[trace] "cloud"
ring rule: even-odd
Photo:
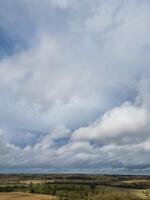
[[[113,27],[114,27],[119,24],[122,18],[122,8],[124,4],[122,0],[121,1],[119,0],[115,2],[114,0],[110,0],[106,2],[102,1],[99,1],[99,3],[97,7],[95,9],[92,14],[93,15],[89,17],[86,22],[86,28],[96,33],[103,33],[108,31]]]
[[[0,136],[0,171],[5,171],[3,167],[13,170],[20,171],[26,168],[30,171],[39,170],[50,171],[56,170],[96,172],[138,172],[139,169],[146,173],[150,170],[148,163],[149,145],[149,119],[150,107],[149,103],[150,95],[149,83],[150,79],[149,40],[150,31],[149,24],[150,17],[149,8],[150,4],[148,0],[141,1],[135,0],[131,1],[113,0],[105,1],[101,0],[91,1],[45,0],[41,5],[41,1],[15,0],[11,3],[7,0],[2,0],[0,10],[0,34],[0,43],[3,53],[0,58],[0,126],[2,134]],[[7,41],[1,41],[2,37]]]
[[[91,124],[90,126],[81,128],[75,131],[72,136],[73,140],[95,140],[99,139],[115,137],[119,135],[130,133],[134,133],[138,132],[144,128],[146,126],[148,118],[147,116],[147,112],[144,108],[132,105],[129,103],[125,103],[119,107],[114,108],[111,110],[106,112],[101,118],[96,120],[96,122]]]

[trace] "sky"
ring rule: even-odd
[[[0,173],[98,173],[131,174],[150,174],[150,0],[144,0],[31,0],[0,0],[0,7]]]

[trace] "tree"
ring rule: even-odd
[[[35,192],[33,183],[31,182],[30,181],[29,187],[29,191],[30,193],[34,193]]]

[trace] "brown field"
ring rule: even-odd
[[[132,180],[127,180],[121,182],[128,183],[150,183],[150,180],[142,179],[130,179]]]
[[[58,200],[58,198],[54,196],[47,195],[35,194],[23,193],[17,192],[14,192],[10,193],[0,193],[0,200]]]
[[[41,180],[43,179],[39,180],[34,180],[30,179],[32,180],[25,180],[17,181],[20,183],[29,185],[32,181],[33,184],[37,184],[46,183],[50,181],[48,180]]]
[[[144,190],[131,190],[133,194],[134,194],[141,199],[150,199],[150,190],[148,189]]]

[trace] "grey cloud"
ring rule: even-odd
[[[78,1],[58,0],[32,1],[16,0],[12,2],[7,1],[1,1],[0,12],[0,29],[7,33],[9,38],[18,42],[23,41],[18,51],[14,51],[12,55],[6,54],[0,61],[0,126],[3,131],[3,135],[0,139],[0,154],[1,172],[6,168],[20,170],[26,167],[31,171],[37,169],[47,171],[56,168],[77,171],[91,171],[112,172],[116,171],[133,172],[143,167],[143,173],[149,170],[148,162],[149,144],[149,116],[150,112],[149,101],[150,95],[149,82],[150,76],[149,63],[149,41],[150,29],[149,24],[150,16],[149,9],[150,3],[146,0],[142,1],[136,0],[131,1],[113,0]]]

